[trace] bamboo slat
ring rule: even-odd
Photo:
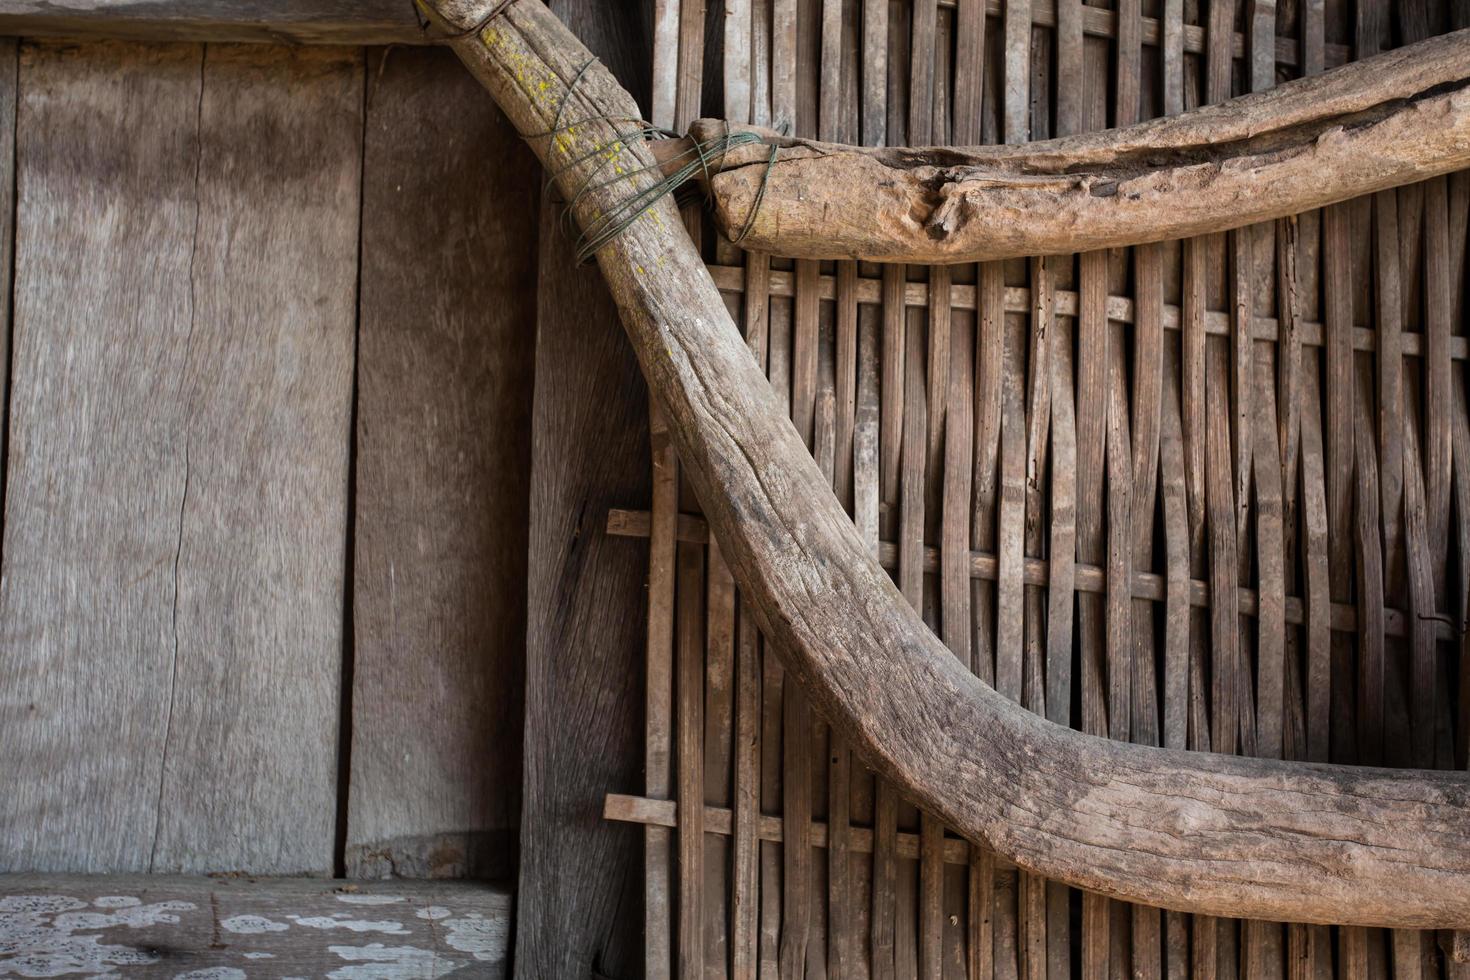
[[[1127,250],[971,267],[913,268],[779,259],[714,245],[709,269],[834,491],[902,592],[957,656],[997,690],[1058,723],[1144,744],[1324,761],[1394,761],[1393,734],[1402,730],[1404,763],[1464,765],[1470,684],[1457,667],[1470,541],[1470,430],[1463,379],[1470,335],[1460,324],[1470,178],[1457,175],[1235,233]],[[690,975],[1038,980],[1247,976],[1264,980],[1448,976],[1448,960],[1420,933],[1393,934],[1329,929],[1193,917],[1076,894],[997,860],[907,804],[830,735],[757,636],[693,502],[665,491],[651,512],[612,511],[609,533],[652,538],[671,560],[708,544],[707,564],[672,573],[699,581],[704,643],[678,644],[681,685],[695,682],[684,651],[704,652],[701,738],[699,794],[679,752],[681,789],[608,799],[607,817],[704,837],[685,851],[663,937],[703,924],[684,957]],[[1026,140],[1172,113],[1324,68],[1408,37],[1385,3],[1159,0],[726,0],[709,8],[682,0],[669,44],[694,45],[690,8],[723,19],[722,87],[729,115],[867,145]],[[654,60],[676,66],[680,111],[694,111],[694,52]],[[650,623],[667,636],[683,605],[676,601]]]

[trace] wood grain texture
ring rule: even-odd
[[[411,4],[397,0],[298,0],[286,4],[269,0],[66,0],[63,4],[46,0],[0,0],[0,34],[32,36],[94,36],[150,40],[217,41],[245,41],[293,44],[423,44],[434,40],[423,30]]]
[[[13,215],[15,211],[15,124],[17,107],[19,42],[15,39],[0,40],[0,213]],[[14,225],[13,220],[4,232],[0,232],[0,288],[6,296],[12,295],[14,264]],[[6,304],[5,312],[0,318],[0,365],[9,365],[12,318],[11,304]],[[0,426],[0,495],[4,494],[7,426]],[[0,382],[0,406],[8,406],[10,371],[6,370]],[[0,534],[0,561],[3,561],[3,534]],[[3,506],[0,506],[0,529],[3,529]]]
[[[649,499],[648,401],[633,360],[615,325],[616,311],[598,275],[575,264],[572,243],[556,229],[557,204],[542,208],[539,235],[535,386],[532,428],[524,765],[515,962],[517,977],[584,976],[591,965],[608,976],[633,976],[642,967],[642,850],[640,838],[600,820],[601,800],[610,789],[641,787],[646,549],[606,537],[602,517],[608,508]],[[592,47],[623,83],[646,99],[650,74],[651,4],[624,12],[591,0],[559,0],[552,9]]]
[[[335,799],[337,704],[340,684],[348,455],[360,189],[363,70],[356,51],[222,46],[206,49],[200,107],[199,209],[194,230],[192,330],[186,360],[185,486],[176,561],[174,743],[168,744],[160,810],[176,814],[159,829],[152,871],[175,872],[242,867],[269,872],[324,867]]]
[[[503,887],[449,882],[342,883],[298,879],[0,875],[0,970],[8,975],[137,978],[179,977],[194,980],[280,980],[291,977],[411,977],[470,976],[495,980],[507,976],[513,898]]]
[[[759,374],[699,259],[673,230],[672,207],[659,207],[600,255],[646,373],[671,416],[671,431],[690,480],[720,534],[734,573],[804,688],[874,762],[965,834],[993,841],[1034,870],[1123,897],[1141,897],[1192,910],[1246,915],[1452,921],[1465,914],[1447,884],[1459,877],[1460,850],[1451,812],[1464,801],[1461,777],[1349,773],[1334,768],[1219,757],[1204,767],[1178,753],[1109,743],[1063,731],[1021,711],[973,679],[921,625],[860,541]],[[578,44],[534,3],[513,5],[484,35],[456,47],[526,133],[544,129],[585,57]],[[1338,819],[1355,812],[1333,839],[1401,841],[1406,833],[1425,835],[1416,859],[1439,868],[1432,890],[1424,874],[1403,870],[1378,847],[1354,844],[1350,868],[1318,832],[1277,819],[1301,808],[1290,796],[1303,791],[1332,794]],[[625,97],[593,66],[568,97],[588,114],[629,112]],[[1252,840],[1250,880],[1211,876],[1242,832]],[[940,710],[955,722],[940,732],[910,714],[911,700],[881,693],[911,690],[942,699],[943,709],[926,701],[925,718]],[[1197,780],[1212,782],[1235,804],[1223,823],[1197,796]],[[1012,796],[1054,800],[1042,824],[1000,801]],[[1366,875],[1392,878],[1392,908],[1367,896],[1376,889],[1343,885]],[[1010,766],[1002,762],[1017,745],[1045,755],[1047,766]],[[452,23],[475,23],[476,6],[467,2],[447,10]],[[1182,822],[1212,829],[1202,846],[1196,833],[1181,852]],[[1145,813],[1148,827],[1129,828],[1127,813]],[[1151,846],[1141,854],[1128,845],[1147,832]],[[1392,802],[1405,792],[1415,796],[1408,811]],[[1129,805],[1136,792],[1153,797],[1146,806]],[[1269,787],[1270,804],[1246,800]],[[1263,839],[1278,842],[1264,862]],[[842,682],[855,669],[867,680]]]
[[[361,127],[362,69],[356,51],[111,46],[25,48],[19,131],[19,236],[30,244],[17,261],[15,377],[0,650],[10,677],[4,719],[22,792],[6,795],[6,868],[324,873],[332,869]]]
[[[34,203],[19,210],[20,231],[46,244],[18,258],[3,583],[0,590],[4,629],[0,652],[7,678],[4,717],[8,778],[18,788],[2,801],[6,869],[149,870],[157,824],[172,661],[173,567],[184,481],[172,418],[135,422],[129,434],[105,424],[116,414],[138,415],[155,387],[179,383],[190,316],[189,266],[196,207],[200,48],[118,48],[83,51],[28,47],[23,57],[28,96],[20,106],[19,188]],[[67,374],[45,370],[57,345],[70,346],[63,331],[92,321],[112,325],[114,343],[85,346]],[[99,163],[116,175],[109,190],[112,219],[99,236],[78,235],[79,217],[102,208],[102,190],[91,177]],[[153,127],[130,131],[104,121],[141,113],[146,105]],[[71,420],[58,440],[52,426],[66,405],[89,406],[91,411]],[[150,555],[162,573],[135,583],[137,555]],[[135,439],[156,448],[146,461],[130,450]],[[100,273],[69,285],[85,264]],[[148,256],[126,245],[143,239],[152,243]],[[69,473],[73,479],[48,490],[55,474]],[[110,547],[87,548],[111,534]],[[98,659],[93,651],[115,650],[113,657]],[[84,791],[101,805],[83,806]],[[93,127],[79,126],[93,112]]]
[[[773,166],[767,146],[744,146],[731,152],[708,182],[717,222],[727,235],[744,234],[748,247],[805,258],[857,258],[879,261],[954,263],[1073,251],[1176,238],[1271,219],[1462,168],[1470,158],[1470,113],[1463,94],[1470,62],[1470,32],[1458,32],[1234,100],[1122,129],[1001,148],[880,149],[847,147],[762,133],[765,140],[781,148]],[[701,121],[691,131],[698,140],[718,139],[727,132],[724,121]],[[1007,64],[1017,56],[1007,32]],[[662,154],[684,147],[677,139]],[[1008,71],[1007,98],[1014,96]]]
[[[353,737],[345,864],[351,877],[498,877],[511,873],[519,818],[520,757],[505,747],[520,745],[526,609],[526,577],[535,296],[523,286],[535,278],[538,184],[534,158],[513,140],[509,126],[449,52],[426,49],[369,51],[362,245],[355,516]],[[446,274],[464,285],[443,289]]]

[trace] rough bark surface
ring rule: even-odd
[[[710,182],[716,219],[726,235],[743,238],[746,248],[802,258],[849,258],[916,263],[958,263],[1087,250],[1179,238],[1281,217],[1463,168],[1470,163],[1470,31],[1459,31],[1252,95],[1126,128],[1018,145],[965,148],[863,148],[762,134],[779,148],[774,166],[767,145],[746,145],[730,153]],[[701,120],[690,131],[696,139],[717,140],[728,131],[725,121]],[[664,158],[687,147],[687,141],[672,141],[658,152]]]
[[[682,464],[761,626],[815,705],[883,773],[952,827],[1040,874],[1112,896],[1213,915],[1386,926],[1447,927],[1470,924],[1470,777],[1462,774],[1360,769],[1203,755],[1111,742],[1063,728],[1022,710],[973,676],[926,627],[870,554],[753,360],[669,200],[650,209],[597,256],[647,380],[667,415]],[[560,180],[583,223],[652,183],[648,148],[625,140],[608,120],[639,115],[636,107],[566,29],[536,0],[517,0],[483,25],[491,0],[454,0],[437,15],[454,31],[481,28],[456,42],[457,51]],[[592,165],[567,163],[588,157],[614,161],[629,178],[576,196]]]

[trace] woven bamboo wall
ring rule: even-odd
[[[1468,675],[1461,665],[1470,529],[1470,432],[1463,375],[1470,341],[1462,321],[1470,175],[1461,174],[1238,232],[1108,253],[932,269],[780,260],[708,240],[711,271],[795,423],[880,559],[953,653],[1000,691],[1054,721],[1107,737],[1205,751],[1388,766],[1466,766]],[[1425,977],[1461,972],[1429,934],[1220,921],[1122,905],[1037,879],[953,836],[872,776],[808,709],[756,632],[655,421],[653,510],[612,514],[611,531],[651,537],[646,795],[610,798],[607,815],[646,824],[647,976],[1012,978]],[[1253,90],[1453,27],[1465,12],[1426,2],[1116,0],[1112,7],[1057,0],[660,0],[653,122],[683,125],[702,110],[824,138],[869,144],[1013,142],[1121,125]]]

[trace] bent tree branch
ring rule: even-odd
[[[784,256],[943,264],[1073,252],[1179,238],[1285,216],[1470,166],[1470,30],[1462,30],[1235,100],[1122,129],[1014,146],[966,148],[861,148],[762,134],[780,150],[768,176],[769,148],[751,145],[732,152],[709,182],[717,223],[732,238],[750,223],[743,245]],[[694,138],[717,139],[727,131],[723,121],[701,120],[690,131]]]
[[[1470,775],[1362,769],[1185,753],[1107,741],[1053,725],[1003,698],[968,672],[919,619],[866,549],[759,372],[670,201],[663,199],[597,255],[651,389],[667,412],[679,455],[763,630],[825,717],[860,748],[871,765],[958,831],[1045,876],[1124,899],[1213,915],[1419,928],[1470,926]],[[648,146],[626,137],[638,107],[538,0],[515,0],[479,31],[454,43],[461,57],[554,172],[583,225],[659,180]],[[439,24],[456,33],[479,25],[498,0],[443,0]],[[631,176],[580,193],[608,164]]]

